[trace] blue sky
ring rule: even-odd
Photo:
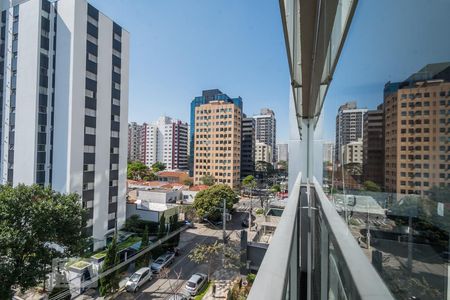
[[[244,112],[250,115],[257,114],[262,107],[270,107],[275,111],[279,128],[279,140],[287,141],[289,85],[290,81],[278,2],[274,0],[119,0],[91,0],[89,2],[116,21],[130,32],[131,37],[130,54],[130,79],[129,120],[139,122],[156,120],[162,114],[188,121],[190,101],[204,89],[218,88],[232,97],[242,96],[244,103]]]
[[[218,88],[232,97],[241,96],[244,101],[244,112],[250,115],[256,114],[262,107],[271,107],[277,115],[279,141],[288,141],[288,119],[289,75],[279,10],[278,0],[89,0],[93,5],[131,32],[129,120],[139,122],[156,120],[162,114],[188,121],[190,100],[204,89]],[[360,107],[375,108],[382,100],[383,87],[386,81],[401,81],[428,63],[450,61],[450,41],[448,37],[450,0],[360,0],[347,40],[324,106],[326,130],[324,138],[332,141],[334,137],[335,116],[339,105],[350,100],[356,100]]]

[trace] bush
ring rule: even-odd
[[[253,274],[251,273],[247,275],[247,280],[249,283],[253,283],[256,277],[256,274]]]
[[[257,210],[256,208],[256,214],[263,214],[264,212],[262,208],[258,208]]]

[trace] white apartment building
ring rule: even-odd
[[[363,162],[363,142],[361,138],[356,141],[352,142],[342,146],[343,160],[343,164],[346,165],[352,163],[362,164]]]
[[[258,163],[259,161],[263,161],[268,163],[272,163],[273,159],[272,160],[273,156],[272,149],[271,145],[264,143],[257,142],[255,145],[255,162]]]
[[[168,170],[174,170],[178,169],[183,170],[188,170],[188,133],[189,129],[188,124],[178,120],[175,120],[166,116],[162,116],[153,124],[144,123],[142,126],[141,137],[141,161],[149,167],[156,162],[163,162]]]
[[[322,150],[323,152],[323,162],[333,162],[334,154],[334,142],[325,142],[324,141]]]
[[[275,163],[277,158],[276,135],[276,124],[275,113],[271,110],[266,108],[262,108],[259,115],[253,116],[255,120],[255,137],[257,143],[264,143],[269,145],[273,151],[270,163]]]
[[[277,152],[276,150],[277,156],[277,162],[284,161],[288,162],[288,144],[282,143],[284,144],[277,144]]]
[[[364,114],[367,112],[367,109],[358,109],[355,101],[349,102],[339,107],[337,116],[336,117],[336,124],[335,157],[336,161],[342,161],[342,152],[343,146],[349,143],[354,142],[363,137]]]
[[[149,167],[157,161],[157,150],[158,152],[157,143],[158,129],[156,125],[152,124],[144,123],[141,130],[141,140],[140,144],[141,150],[140,159],[143,163]]]
[[[7,0],[2,2],[1,27],[1,66],[0,73],[3,78],[1,88],[1,104],[3,113],[1,117],[0,180],[2,184],[38,184],[49,186],[62,193],[78,193],[82,199],[82,205],[88,210],[87,233],[97,241],[96,248],[102,246],[105,234],[122,225],[125,220],[126,171],[127,155],[128,75],[129,33],[83,0],[61,0],[54,2],[43,0],[12,1],[12,8]]]

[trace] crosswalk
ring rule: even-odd
[[[383,220],[377,219],[369,219],[370,224],[376,226],[380,226],[388,224]],[[367,223],[367,219],[357,218],[359,217],[355,217],[351,219],[353,220],[360,225],[365,225]]]

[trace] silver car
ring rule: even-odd
[[[172,263],[175,257],[175,253],[171,252],[169,252],[163,255],[162,255],[155,260],[150,266],[152,272],[155,273],[159,273],[162,269],[166,267]]]
[[[191,295],[193,296],[197,295],[199,291],[201,291],[204,286],[208,281],[208,278],[206,274],[200,273],[196,273],[191,276],[191,277],[187,282],[185,286],[186,291]]]
[[[128,280],[126,283],[125,287],[126,291],[131,292],[137,292],[140,287],[146,282],[152,279],[152,273],[149,267],[144,267],[135,272]]]

